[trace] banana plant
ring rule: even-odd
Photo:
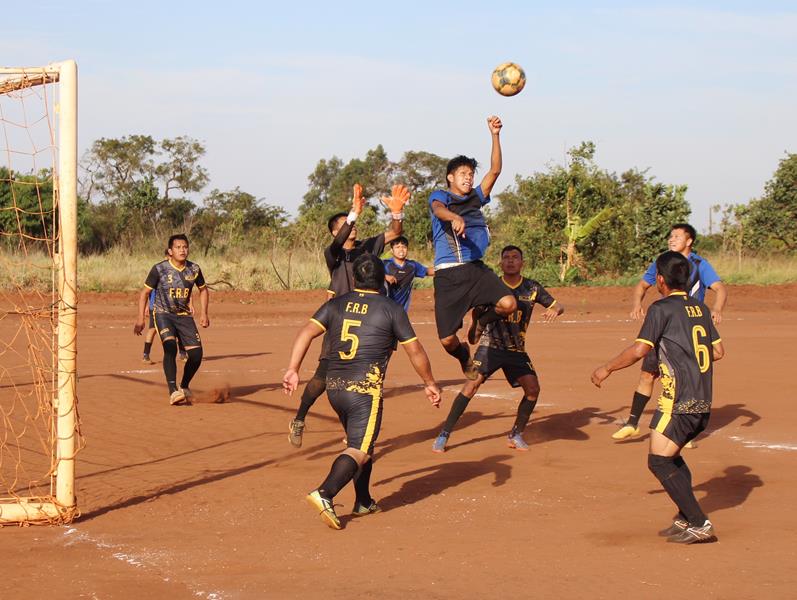
[[[564,282],[568,271],[580,262],[577,247],[579,243],[588,238],[611,216],[614,208],[607,206],[603,208],[584,223],[580,215],[574,213],[573,206],[573,200],[575,193],[574,185],[570,182],[566,194],[566,215],[567,219],[564,232],[568,243],[563,248],[563,261],[561,259],[560,282]]]

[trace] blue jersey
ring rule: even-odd
[[[149,307],[150,311],[152,311],[154,307],[156,292],[155,288],[150,292],[149,297]]]
[[[689,296],[703,303],[706,290],[721,279],[707,260],[694,253],[690,253],[688,259],[690,262],[690,275],[686,290]],[[653,287],[656,283],[656,266],[654,261],[649,267],[641,279]]]
[[[386,275],[390,275],[396,278],[396,283],[387,285],[388,297],[395,301],[403,307],[405,311],[409,310],[411,294],[414,277],[426,277],[428,272],[427,268],[423,265],[413,260],[405,260],[404,264],[400,265],[392,258],[384,261]]]
[[[484,196],[480,186],[476,186],[467,196],[459,196],[445,190],[436,190],[430,196],[429,201],[431,214],[433,243],[435,256],[434,263],[436,267],[442,264],[460,264],[479,260],[483,257],[490,242],[490,234],[481,208],[490,201],[490,196]],[[465,237],[458,236],[454,233],[450,222],[438,219],[431,210],[433,201],[439,201],[449,210],[461,217],[465,223]]]

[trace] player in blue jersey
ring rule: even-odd
[[[459,361],[465,375],[470,379],[477,379],[478,373],[471,358],[467,343],[462,342],[457,335],[463,324],[463,318],[469,310],[474,309],[472,323],[467,340],[475,345],[486,325],[516,311],[517,302],[510,289],[481,260],[490,242],[490,236],[482,209],[490,200],[490,194],[503,166],[500,141],[501,120],[496,116],[489,116],[487,122],[492,139],[490,167],[479,185],[474,187],[474,177],[477,164],[475,159],[464,156],[456,156],[447,165],[447,190],[435,190],[429,197],[435,258],[434,262],[435,314],[438,336],[445,350]]]
[[[407,258],[409,241],[406,237],[401,236],[390,243],[392,258],[383,261],[385,268],[385,281],[387,285],[388,297],[402,306],[407,313],[409,310],[413,282],[416,277],[422,278],[434,275],[434,268],[425,266],[413,260]]]
[[[727,300],[727,291],[720,278],[707,260],[691,251],[697,236],[695,229],[688,223],[675,223],[671,228],[668,240],[668,250],[680,253],[689,260],[690,272],[686,290],[687,294],[700,302],[704,302],[706,290],[710,289],[715,292],[715,299],[712,311],[712,318],[715,325],[721,322],[723,309]],[[655,379],[658,377],[658,362],[655,352],[650,352],[642,363],[639,383],[633,397],[629,418],[612,436],[616,441],[641,435],[641,431],[638,424],[645,407],[651,396]],[[633,294],[633,306],[630,316],[637,321],[646,314],[641,304],[648,289],[656,285],[656,265],[655,260],[649,267],[635,288]],[[692,447],[691,441],[687,447]]]

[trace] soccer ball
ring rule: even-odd
[[[525,85],[526,81],[525,73],[521,67],[515,63],[507,62],[496,67],[492,74],[492,84],[495,90],[500,94],[504,96],[513,96],[522,91]]]

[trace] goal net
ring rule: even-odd
[[[74,457],[82,446],[76,401],[77,232],[77,69],[73,60],[40,67],[0,69],[0,523],[62,523],[71,521],[77,513],[74,485]]]

